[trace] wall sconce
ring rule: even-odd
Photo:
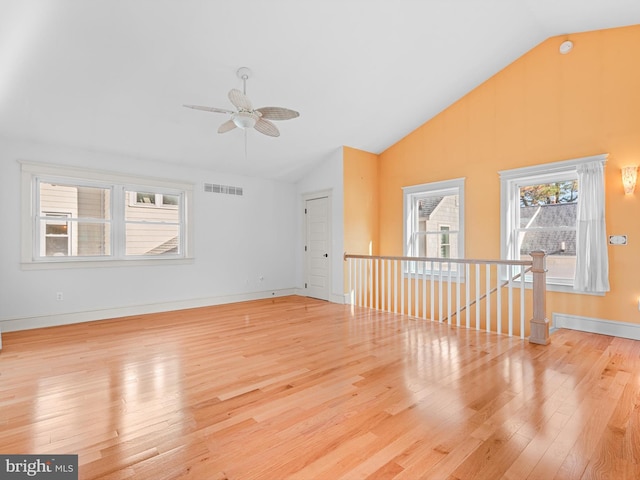
[[[632,194],[635,188],[637,177],[637,165],[627,166],[622,168],[622,181],[624,189],[626,195]]]

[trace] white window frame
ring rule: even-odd
[[[519,212],[520,198],[519,193],[520,187],[535,184],[551,183],[564,180],[577,179],[577,169],[579,165],[596,161],[606,162],[607,154],[597,155],[556,162],[501,171],[499,172],[501,187],[501,230],[500,234],[501,240],[501,259],[520,259],[515,232],[519,226]],[[554,278],[547,276],[547,290],[575,293],[585,293],[573,291],[573,282]],[[530,288],[531,282],[525,280],[525,284]]]
[[[453,195],[458,195],[458,200],[459,230],[449,230],[449,235],[453,234],[457,234],[457,238],[458,248],[456,254],[459,259],[464,259],[464,215],[465,207],[464,195],[465,177],[460,178],[405,187],[402,188],[403,192],[403,216],[404,220],[403,237],[403,252],[404,256],[416,256],[413,251],[412,238],[413,229],[415,228],[414,222],[417,205],[417,199],[424,196]],[[434,235],[441,235],[441,231],[434,231]],[[450,254],[454,253],[450,249]]]
[[[182,264],[193,262],[193,183],[158,178],[128,175],[81,168],[21,161],[21,234],[22,238],[21,263],[23,269],[69,268],[127,265],[166,265],[170,263]],[[41,232],[36,219],[39,207],[39,193],[36,187],[39,181],[47,182],[54,181],[66,184],[94,186],[111,189],[111,221],[109,219],[111,239],[111,255],[80,257],[44,257],[39,250]],[[180,244],[182,249],[179,254],[149,256],[125,255],[124,219],[124,191],[144,190],[181,196],[180,208],[182,209],[180,230],[181,234]]]

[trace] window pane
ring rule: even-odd
[[[520,228],[544,228],[549,227],[553,228],[562,227],[568,227],[575,228],[577,216],[577,203],[566,203],[564,204],[556,204],[524,207],[520,206]]]
[[[155,198],[155,193],[141,192],[136,192],[136,203],[143,204],[154,204],[156,203]]]
[[[50,220],[46,217],[41,220],[45,234],[41,240],[41,255],[48,257],[68,256],[72,257],[99,256],[110,255],[110,225],[106,223],[85,222],[72,220],[63,223],[59,220]]]
[[[546,257],[547,276],[547,280],[552,279],[557,283],[557,279],[567,283],[572,283],[575,277],[576,257],[568,255],[567,256],[561,255],[550,255]],[[531,256],[522,254],[521,259],[531,261]],[[526,281],[531,281],[533,276],[529,273],[526,277]]]
[[[413,222],[417,229],[414,233],[414,251],[416,256],[438,258],[457,258],[458,246],[458,235],[454,232],[459,230],[459,194],[451,195],[431,195],[417,196],[415,212],[417,216]]]
[[[440,258],[450,258],[450,236],[449,232],[450,228],[449,226],[441,226],[440,229],[441,233],[440,240]]]
[[[520,231],[521,240],[520,249],[520,255],[527,255],[531,252],[537,250],[543,250],[549,255],[569,255],[575,257],[576,253],[576,230],[546,230],[542,231]]]
[[[165,222],[176,223],[180,222],[180,211],[179,207],[180,196],[176,195],[157,195],[162,198],[162,202],[155,203],[156,193],[144,193],[127,191],[126,196],[127,200],[134,198],[143,198],[149,200],[142,202],[137,201],[135,202],[125,201],[125,219],[128,221],[138,221]],[[165,203],[165,197],[168,203]]]
[[[181,253],[179,241],[180,237],[180,229],[179,225],[156,224],[150,223],[130,223],[126,225],[126,255],[175,255]]]
[[[179,203],[179,196],[175,195],[171,195],[166,194],[162,195],[162,204],[165,205],[173,205],[177,206]]]
[[[77,222],[77,228],[78,232],[77,251],[77,256],[98,256],[111,255],[110,240],[110,225],[97,223]]]
[[[433,232],[425,232],[417,233],[414,238],[414,249],[417,253],[416,256],[434,258],[457,258],[458,235],[457,232],[448,232],[444,234],[439,231]],[[443,237],[447,242],[443,241]]]
[[[576,179],[567,181],[523,186],[519,188],[520,198],[520,228],[571,226],[575,228],[576,222],[578,187]]]
[[[41,214],[59,214],[74,218],[110,219],[110,190],[106,188],[71,185],[61,185],[42,182],[40,185],[40,203],[39,210]]]
[[[49,182],[40,182],[39,186],[40,198],[39,210],[40,214],[40,256],[49,257],[58,257],[62,256],[73,257],[110,255],[110,227],[109,222],[111,215],[110,200],[112,191],[108,188],[66,184],[56,184]]]
[[[69,253],[69,245],[68,238],[54,237],[47,237],[46,240],[46,247],[45,245],[46,256],[67,256]]]
[[[62,223],[56,223],[48,222],[46,226],[46,236],[57,235],[63,235],[67,237],[68,229],[66,221]]]

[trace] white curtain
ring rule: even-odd
[[[576,270],[574,289],[580,291],[598,293],[606,292],[610,290],[608,275],[608,259],[605,220],[604,171],[604,164],[600,161],[595,161],[577,166],[579,194],[577,211]]]

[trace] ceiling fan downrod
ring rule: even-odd
[[[238,69],[236,73],[238,78],[240,78],[243,82],[243,92],[246,96],[246,83],[247,79],[251,77],[252,73],[250,69],[246,67],[242,67]]]

